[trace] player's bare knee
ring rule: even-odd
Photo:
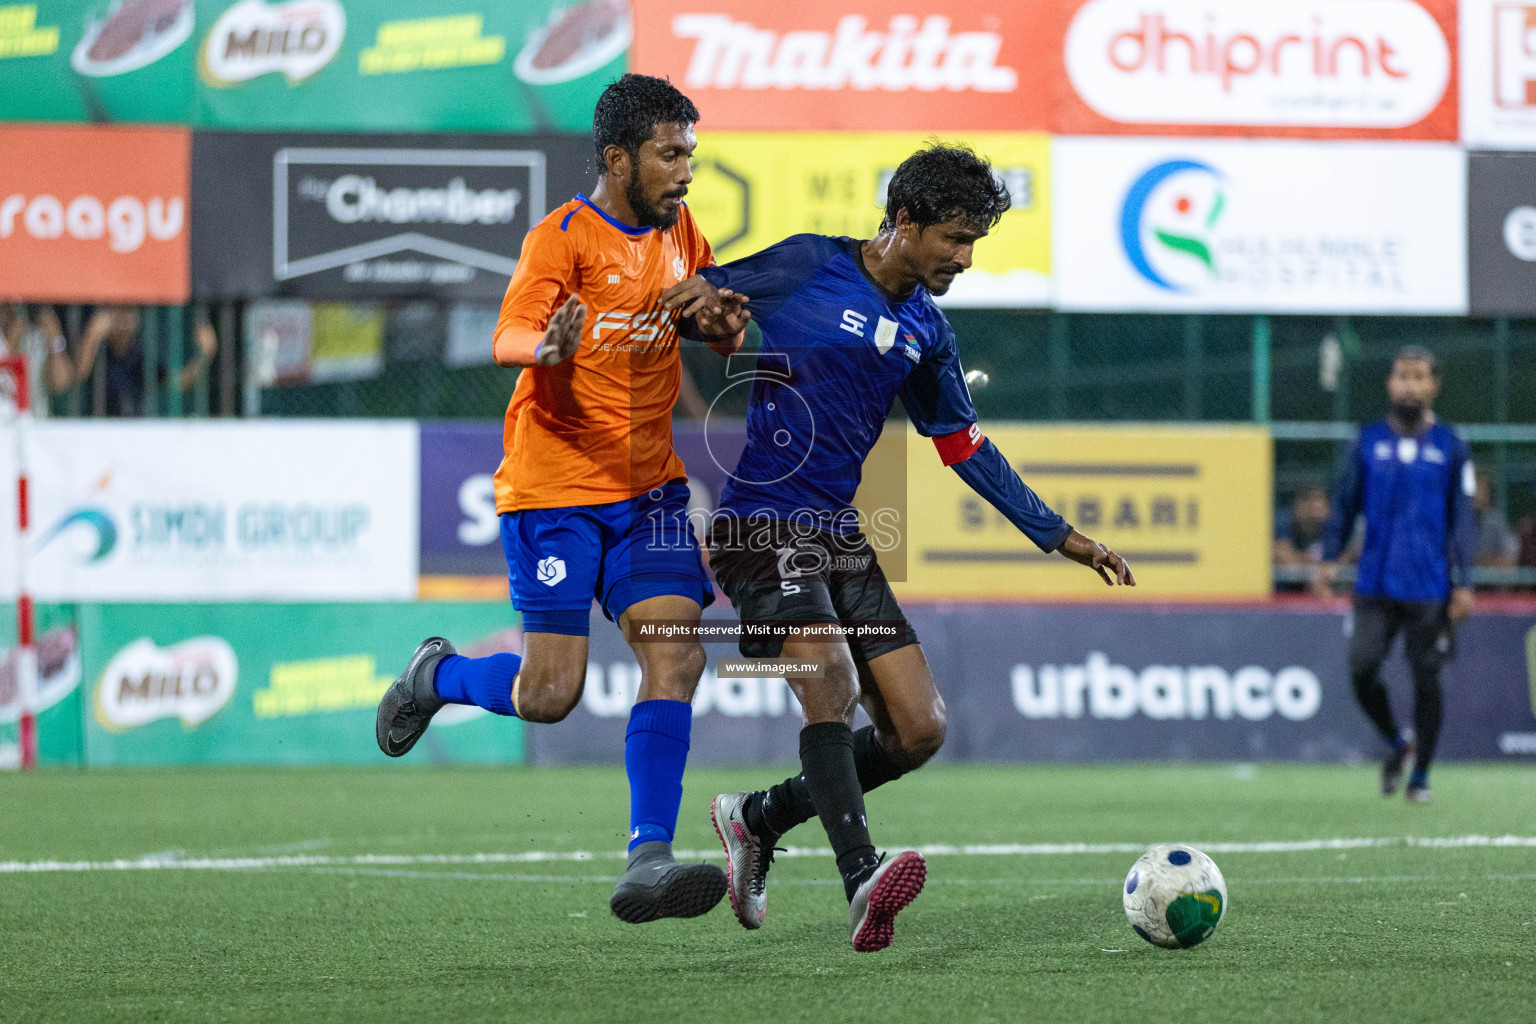
[[[661,699],[691,702],[707,662],[706,652],[701,644],[670,644],[666,645],[651,645],[642,655],[643,690],[640,700]]]
[[[585,680],[585,665],[562,665],[525,666],[516,683],[516,709],[520,717],[527,721],[546,724],[559,722],[569,715],[580,701]]]

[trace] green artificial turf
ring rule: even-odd
[[[1089,1021],[1516,1021],[1536,1018],[1536,846],[1424,846],[1405,837],[1536,836],[1536,778],[1527,766],[1449,766],[1436,769],[1432,806],[1379,798],[1368,767],[1126,765],[1109,767],[932,766],[869,797],[871,827],[880,846],[1188,842],[1198,845],[1370,837],[1396,841],[1369,848],[1213,853],[1229,884],[1229,911],[1212,939],[1191,951],[1156,950],[1127,928],[1119,886],[1136,853],[931,853],[928,888],[899,919],[894,947],[880,954],[853,954],[847,939],[846,906],[829,855],[788,856],[772,869],[766,927],[748,934],[723,905],[702,919],[624,926],[606,908],[627,824],[625,779],[619,769],[219,769],[56,771],[0,778],[0,1021],[22,1022],[593,1021]],[[691,771],[677,845],[720,859],[706,809],[713,793],[776,782],[781,771]],[[191,858],[256,858],[253,868],[15,871],[16,863],[149,857],[180,864]],[[428,855],[554,853],[592,850],[594,859],[475,863],[424,860]],[[785,839],[799,848],[826,845],[813,822]]]

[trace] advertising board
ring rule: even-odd
[[[1468,242],[1469,301],[1473,315],[1536,316],[1536,153],[1474,153],[1468,154]]]
[[[886,186],[899,163],[931,141],[931,136],[916,132],[818,133],[703,132],[688,201],[721,263],[750,255],[792,234],[806,232],[867,238],[877,233],[884,213]],[[1049,138],[1043,134],[968,132],[945,137],[945,141],[967,144],[989,160],[1009,191],[1013,206],[975,250],[974,263],[938,302],[945,306],[1044,306],[1049,302],[1050,234]]]
[[[1536,149],[1536,3],[1504,0],[1461,0],[1461,137],[1468,146],[1486,149]]]
[[[582,139],[557,137],[316,135],[196,132],[193,141],[193,178],[199,201],[193,220],[192,289],[200,296],[305,296],[343,300],[412,296],[500,302],[528,230],[550,210],[590,185],[591,145]]]
[[[1386,748],[1356,705],[1346,664],[1348,615],[1320,608],[1096,606],[1005,604],[954,605],[911,602],[906,608],[947,706],[947,739],[939,758],[972,761],[1093,761],[1191,759],[1243,761],[1372,761]],[[1536,755],[1536,691],[1536,623],[1528,613],[1476,615],[1460,630],[1457,658],[1444,670],[1445,718],[1438,754],[1443,759],[1508,760]],[[717,678],[714,659],[738,656],[732,644],[710,644],[708,668],[696,699],[690,765],[793,763],[803,718],[782,680]],[[528,757],[532,763],[620,762],[625,728],[639,673],[620,635],[595,612],[586,688],[580,705],[562,725],[528,730]],[[1408,668],[1398,654],[1384,668],[1389,689],[1400,696],[1412,691]],[[1361,773],[1362,799],[1374,789],[1374,779]]]
[[[1129,560],[1139,582],[1134,595],[1138,600],[1263,598],[1269,595],[1272,447],[1266,430],[1245,427],[1077,426],[982,425],[986,434],[1036,493],[1078,529],[1111,547]],[[1053,597],[1116,602],[1127,598],[1060,554],[1044,554],[940,461],[931,441],[909,431],[907,435],[906,514],[887,521],[900,521],[906,570],[895,590],[904,598],[984,600]],[[873,544],[885,531],[867,531]]]
[[[188,296],[190,215],[189,132],[172,128],[0,125],[0,298],[60,302],[122,302],[164,304],[184,302]]]
[[[407,600],[416,593],[417,443],[414,423],[390,421],[205,422],[195,426],[171,421],[48,421],[30,432],[33,527],[30,566],[32,592],[44,600],[97,601],[291,600]],[[0,579],[14,587],[14,540],[1,548]]]
[[[934,131],[1047,129],[1051,98],[1047,66],[1047,37],[1039,29],[1038,11],[1030,5],[993,3],[982,7],[930,3],[914,5],[882,0],[848,0],[832,7],[801,0],[769,6],[744,0],[703,3],[692,0],[640,0],[636,9],[633,69],[646,74],[669,76],[698,104],[708,129],[783,130],[844,129]]]
[[[87,762],[94,765],[246,763],[281,764],[336,763],[384,764],[387,760],[375,744],[376,705],[419,641],[430,635],[448,636],[466,656],[480,656],[522,648],[515,616],[505,604],[434,604],[158,604],[81,606],[81,629],[86,649],[84,730]],[[404,761],[502,763],[522,760],[522,723],[471,707],[453,706],[436,715],[431,729]]]
[[[1454,141],[1457,137],[1456,0],[1288,0],[1282,3],[1234,3],[1221,0],[1088,0],[1055,5],[1072,12],[1062,40],[1058,72],[1064,80],[1051,130],[1069,135],[1130,134],[1280,135],[1332,138],[1390,138]]]
[[[1464,315],[1466,310],[1465,153],[1453,146],[1429,143],[1173,140],[1056,137],[1053,141],[1053,274],[1058,308],[1076,311],[1151,311]]]
[[[478,3],[465,0],[306,0],[198,0],[196,118],[198,125],[238,129],[400,131],[589,131],[595,101],[606,84],[623,73],[631,34],[630,11],[626,0],[524,0]]]

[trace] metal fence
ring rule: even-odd
[[[1253,421],[1269,424],[1275,438],[1277,505],[1287,503],[1298,487],[1330,481],[1356,424],[1386,411],[1383,382],[1397,348],[1415,342],[1436,351],[1442,366],[1441,416],[1461,426],[1493,482],[1495,504],[1512,523],[1536,509],[1536,320],[1452,318],[1113,314],[1068,314],[1044,311],[959,309],[949,312],[968,368],[986,371],[990,384],[973,395],[983,418],[1034,421]],[[307,351],[273,374],[271,344],[254,336],[247,305],[143,308],[138,344],[148,414],[165,416],[242,415],[321,417],[499,418],[515,381],[515,373],[489,364],[489,337],[480,356],[465,353],[451,326],[457,311],[423,302],[369,306],[378,323],[370,358],[343,360],[347,373],[321,372],[319,339],[311,362]],[[99,358],[73,387],[48,399],[52,415],[104,415],[108,386],[106,360]],[[725,362],[701,346],[688,346],[683,358],[702,400],[678,411],[685,416],[713,403],[727,387]],[[209,367],[182,390],[179,377],[196,353],[192,332],[203,320],[214,326],[219,348]],[[91,310],[76,306],[60,310],[69,349],[76,351]],[[741,388],[719,398],[718,413],[741,415]]]

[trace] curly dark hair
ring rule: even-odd
[[[992,229],[1011,206],[1011,198],[1006,188],[993,172],[990,163],[967,147],[934,142],[903,161],[891,178],[887,189],[886,210],[881,230],[894,229],[898,212],[904,208],[920,230],[951,219],[961,218],[987,230]]]
[[[595,107],[593,122],[593,136],[599,175],[606,174],[605,149],[616,144],[637,159],[641,145],[651,139],[658,123],[696,123],[700,116],[696,106],[667,79],[631,73],[627,73],[606,87]]]

